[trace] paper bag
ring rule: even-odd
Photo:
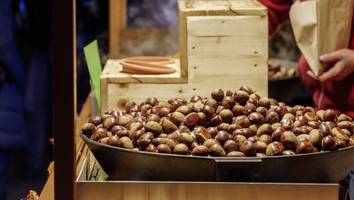
[[[290,12],[290,19],[296,40],[298,46],[309,64],[310,67],[317,76],[324,72],[329,67],[320,62],[319,58],[322,54],[329,53],[343,48],[347,48],[349,43],[353,11],[353,0],[308,0],[306,1],[296,1],[292,6]]]

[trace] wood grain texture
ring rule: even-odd
[[[266,199],[279,200],[333,200],[338,199],[338,184],[323,184],[319,185],[311,184],[272,184],[250,183],[183,183],[143,182],[78,182],[77,184],[79,196],[78,200],[95,200],[100,199],[111,200],[115,199],[124,200],[227,200],[232,199],[255,200],[262,200]]]
[[[210,1],[200,0],[179,0],[179,10],[180,10],[189,14],[206,15],[259,15],[263,16],[267,15],[267,9],[256,0],[214,0]]]
[[[121,32],[125,29],[126,25],[126,13],[127,15],[126,9],[127,3],[126,5],[126,0],[109,0],[109,54],[111,58],[118,58],[119,56],[120,44],[120,38]]]

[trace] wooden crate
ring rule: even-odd
[[[180,97],[189,98],[193,95],[210,96],[211,91],[218,88],[236,90],[242,85],[247,85],[253,88],[262,96],[267,96],[268,90],[267,65],[268,47],[268,21],[266,8],[255,0],[203,1],[193,1],[179,0],[180,24],[179,29],[180,35],[180,58],[174,66],[177,70],[176,74],[166,75],[131,75],[120,72],[119,60],[109,60],[106,65],[101,77],[101,96],[102,102],[101,111],[109,109],[119,109],[127,100],[142,101],[149,96],[154,96],[161,100],[165,100],[172,97]]]

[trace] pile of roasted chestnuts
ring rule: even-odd
[[[227,156],[232,157],[255,156],[259,157],[268,156],[290,155],[311,153],[321,151],[331,151],[354,145],[354,125],[352,119],[343,113],[339,115],[333,110],[315,110],[311,107],[297,106],[291,107],[270,98],[260,97],[251,87],[243,86],[235,91],[224,91],[220,89],[213,91],[210,98],[193,95],[189,101],[181,98],[172,98],[167,101],[160,101],[156,98],[150,97],[140,104],[131,101],[126,103],[124,111],[107,111],[101,116],[92,117],[81,129],[82,133],[91,139],[107,145],[140,151],[159,153],[204,156]]]

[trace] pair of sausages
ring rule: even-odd
[[[168,64],[172,64],[176,62],[172,59],[167,57],[151,56],[141,56],[137,57],[130,57],[123,59],[120,63],[122,66],[122,71],[126,73],[133,74],[169,74],[174,73],[177,71],[176,70],[172,68],[167,66]]]

